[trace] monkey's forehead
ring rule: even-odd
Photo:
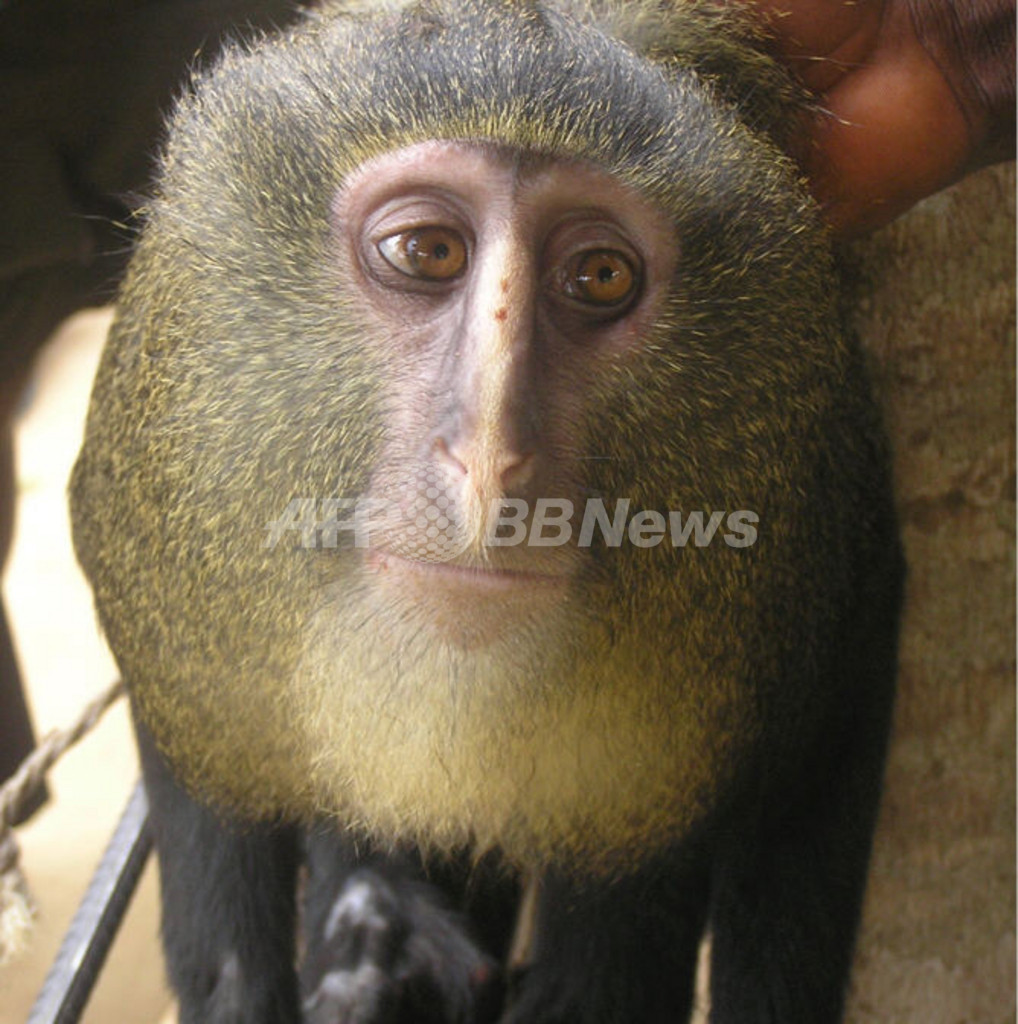
[[[588,195],[608,186],[616,196],[620,184],[599,164],[583,158],[525,150],[507,143],[487,138],[426,139],[399,149],[386,148],[359,164],[342,183],[341,191],[360,181],[372,178],[382,165],[390,172],[411,168],[419,175],[426,175],[431,167],[466,171],[473,158],[478,158],[485,166],[502,170],[516,190],[525,189],[564,168],[568,170],[573,186]]]
[[[665,13],[637,0],[589,7],[565,0],[540,3],[497,0],[433,0],[427,3],[385,4],[369,11],[338,4],[287,34],[248,50],[231,50],[181,104],[175,116],[165,163],[167,174],[190,163],[204,180],[211,147],[236,157],[246,174],[261,173],[286,181],[304,165],[317,183],[336,186],[348,172],[371,158],[428,139],[463,140],[510,149],[531,159],[564,158],[595,162],[665,205],[675,200],[676,179],[691,190],[716,188],[720,169],[758,160],[761,165],[745,174],[765,181],[782,161],[777,151],[746,128],[758,115],[719,100],[710,63],[722,49],[736,79],[758,76],[756,106],[774,91],[767,86],[773,67],[729,31],[725,19],[700,3],[683,4]]]

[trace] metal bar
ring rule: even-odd
[[[133,792],[65,936],[61,947],[29,1016],[27,1024],[76,1024],[88,1000],[136,887],[152,846],[148,820],[148,805],[143,786],[139,781]]]

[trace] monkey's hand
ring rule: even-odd
[[[496,964],[475,946],[458,915],[440,903],[439,895],[418,880],[386,877],[373,868],[362,867],[347,877],[317,933],[309,937],[308,954],[302,970],[303,1018],[307,1024],[478,1024],[495,1019],[500,998],[501,979]]]

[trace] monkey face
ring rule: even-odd
[[[675,239],[660,211],[624,184],[595,166],[523,157],[518,151],[458,143],[426,142],[370,160],[343,184],[333,206],[337,261],[344,272],[343,288],[360,296],[366,315],[364,329],[390,368],[378,387],[389,424],[366,492],[392,513],[363,552],[360,568],[375,587],[391,588],[416,622],[450,642],[471,645],[516,631],[522,620],[535,621],[567,600],[572,580],[583,571],[583,554],[575,544],[497,544],[490,527],[506,499],[523,504],[526,534],[540,499],[569,499],[579,515],[591,440],[587,427],[599,414],[592,400],[609,364],[626,360],[646,339],[670,284],[675,262]],[[440,509],[443,522],[429,532],[414,528],[420,496],[430,494],[428,507]]]
[[[205,797],[253,815],[333,816],[387,839],[500,848],[513,860],[603,862],[648,856],[700,822],[737,777],[752,777],[763,735],[793,749],[808,724],[870,512],[861,498],[880,459],[858,358],[838,328],[827,242],[792,166],[689,66],[713,45],[709,17],[692,14],[665,60],[642,4],[613,11],[608,29],[567,11],[479,1],[357,17],[323,16],[277,41],[227,56],[175,113],[158,190],[126,281],[72,486],[76,548],[95,589],[101,618],[140,714],[180,777]],[[750,547],[688,539],[689,516],[726,517],[741,510],[759,517],[759,540]]]

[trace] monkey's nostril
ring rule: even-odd
[[[535,453],[531,451],[520,455],[512,454],[506,456],[506,464],[500,469],[500,481],[505,491],[510,491],[524,486],[529,483],[533,476],[535,463]]]
[[[439,462],[454,469],[457,473],[463,476],[469,475],[468,465],[455,455],[443,437],[437,437],[433,443],[433,450]]]

